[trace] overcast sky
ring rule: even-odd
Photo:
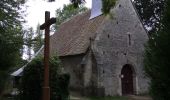
[[[70,0],[55,0],[55,2],[47,2],[47,0],[29,0],[23,5],[27,6],[25,10],[25,7],[23,7],[23,10],[27,11],[26,12],[25,20],[28,22],[23,25],[25,29],[32,27],[33,27],[35,31],[38,23],[40,24],[44,23],[45,19],[45,11],[50,11],[50,15],[51,17],[55,17],[55,13],[56,9],[61,8],[62,8],[64,4],[69,4],[70,2]],[[86,0],[85,6],[89,8],[91,8],[91,0]],[[28,59],[28,55],[25,53],[23,55],[23,59]],[[27,50],[26,46],[25,48],[24,46],[25,50],[26,50]],[[33,51],[32,52],[31,50],[32,54],[34,54]],[[23,51],[25,52],[27,51]]]
[[[25,5],[28,6],[26,10],[26,14],[27,16],[25,18],[27,22],[28,23],[24,24],[24,27],[28,28],[29,27],[33,27],[35,29],[38,23],[43,24],[41,23],[45,23],[44,22],[45,11],[50,11],[51,15],[51,17],[55,17],[55,10],[59,8],[62,8],[64,4],[69,4],[70,2],[70,0],[55,0],[55,2],[47,2],[47,0],[28,0]],[[91,0],[86,0],[85,6],[89,8],[91,7]]]

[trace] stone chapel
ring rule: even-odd
[[[143,94],[148,92],[148,84],[149,80],[144,74],[143,68],[144,66],[143,62],[144,50],[144,45],[148,39],[147,32],[142,24],[137,12],[131,0],[118,0],[114,8],[110,10],[110,15],[104,16],[101,11],[102,5],[102,0],[92,0],[92,9],[82,14],[77,15],[69,20],[61,24],[58,31],[51,37],[50,41],[51,43],[50,48],[52,54],[57,52],[61,60],[64,72],[69,73],[71,77],[70,82],[70,88],[73,90],[78,91],[85,95],[110,96],[118,95],[137,94]]]
[[[82,93],[83,95],[100,96],[106,96],[140,94],[144,94],[148,92],[149,80],[145,75],[143,70],[144,64],[143,65],[144,53],[144,45],[148,39],[147,32],[142,24],[137,12],[131,0],[118,0],[114,8],[110,10],[110,15],[103,15],[101,11],[102,5],[102,0],[92,0],[92,9],[84,13],[77,15],[69,20],[61,24],[59,28],[55,34],[50,37],[50,47],[51,55],[57,53],[61,61],[63,67],[62,71],[70,74],[70,89]],[[25,66],[10,74],[13,76],[20,76]]]

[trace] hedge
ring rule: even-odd
[[[22,83],[21,81],[20,90],[20,95],[16,98],[19,100],[42,100],[42,96],[43,78],[43,74],[44,70],[43,61],[42,57],[37,57],[39,58],[36,58],[29,64],[28,65],[24,70],[23,75],[21,79]],[[60,70],[60,62],[57,56],[53,56],[55,57],[50,58],[50,84],[50,100],[67,100],[69,95],[69,91],[68,88],[70,76],[67,74],[59,74]]]

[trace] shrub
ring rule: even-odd
[[[22,78],[22,80],[20,88],[20,94],[18,99],[23,100],[42,100],[42,95],[43,79],[43,75],[44,69],[42,56],[38,58],[34,59],[24,70]],[[59,57],[53,56],[55,57],[50,58],[50,84],[50,100],[58,100],[56,99],[61,98],[61,100],[67,100],[68,98],[69,93],[68,89],[69,81],[69,75],[67,74],[59,74],[60,64],[59,64],[60,62],[58,58]]]
[[[7,79],[7,72],[5,71],[0,71],[0,96],[3,91],[5,86],[5,83]]]

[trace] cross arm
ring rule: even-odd
[[[44,23],[40,26],[40,30],[42,30],[46,28],[47,27],[48,27],[53,24],[56,23],[56,18],[52,17],[54,18],[51,18]]]

